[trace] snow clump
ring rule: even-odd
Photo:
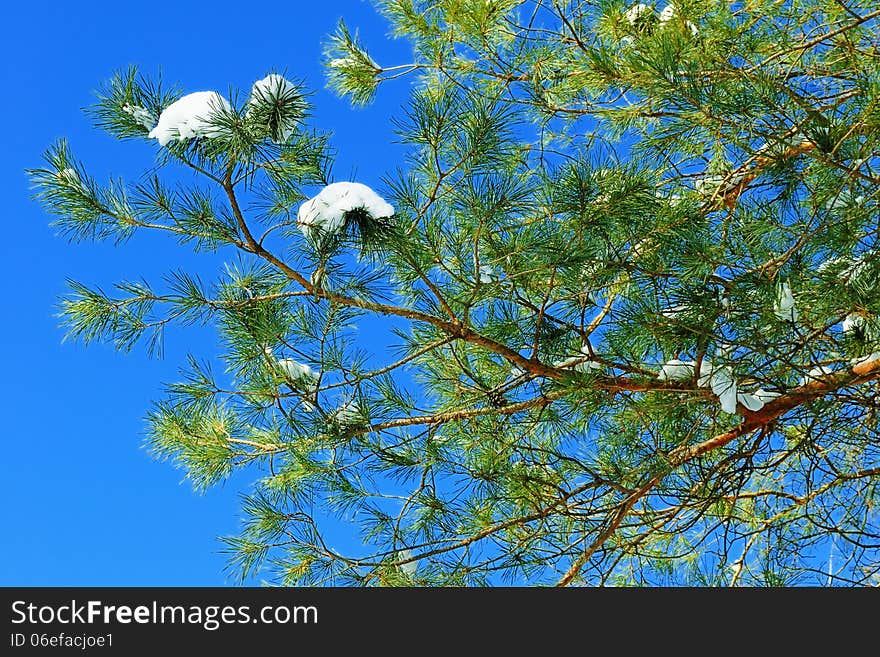
[[[660,13],[659,20],[660,25],[663,26],[677,17],[677,10],[673,3],[669,3]],[[698,32],[698,28],[694,23],[686,19],[684,23],[691,33],[692,36],[696,36]]]
[[[308,412],[314,412],[317,395],[317,389],[319,374],[306,364],[302,364],[291,358],[286,358],[277,360],[277,366],[287,377],[294,385],[298,389],[306,393],[312,400],[304,399],[302,401],[304,409]]]
[[[862,315],[851,313],[845,317],[842,323],[842,329],[845,334],[852,334],[865,331],[866,323],[866,318]]]
[[[77,172],[74,168],[68,167],[57,172],[56,177],[62,182],[71,187],[83,187],[82,182]]]
[[[290,380],[295,381],[310,380],[315,381],[319,376],[314,372],[310,366],[298,362],[290,358],[284,358],[277,361],[278,366]]]
[[[135,105],[124,104],[121,108],[123,111],[131,116],[142,126],[148,130],[152,130],[156,122],[152,112],[141,106]]]
[[[780,393],[758,389],[753,392],[740,392],[731,367],[714,365],[708,359],[701,362],[697,386],[704,388],[710,388],[719,401],[722,411],[729,414],[735,414],[738,403],[751,412],[760,410],[766,403],[779,396]],[[661,369],[657,378],[662,381],[688,381],[693,379],[695,372],[696,362],[673,359],[666,363]]]
[[[337,410],[334,415],[336,422],[344,426],[349,426],[364,424],[366,419],[354,399],[350,400]]]
[[[297,98],[299,93],[295,85],[284,77],[273,73],[258,81],[253,84],[247,110],[246,117],[251,117],[258,113],[261,107],[283,105],[289,103]],[[295,116],[279,117],[278,126],[273,130],[272,139],[278,143],[285,142],[292,133],[298,121]]]
[[[624,14],[625,20],[631,25],[635,25],[638,20],[644,15],[652,14],[654,9],[643,3],[639,3],[630,7]]]
[[[794,322],[798,322],[798,311],[795,305],[795,300],[792,293],[789,282],[784,282],[778,289],[777,294],[777,298],[774,304],[774,314],[781,320]]]
[[[391,217],[395,212],[395,208],[379,196],[368,186],[355,182],[337,182],[325,186],[319,194],[304,202],[300,207],[298,213],[298,220],[301,230],[307,238],[313,238],[316,234],[334,235],[344,228],[346,216],[349,212],[360,209],[366,211],[375,219]]]
[[[829,368],[824,366],[818,366],[813,368],[802,377],[799,382],[799,385],[806,385],[811,382],[820,380],[824,377],[831,375],[835,372]]]
[[[579,355],[556,361],[553,363],[553,367],[563,369],[570,369],[577,372],[584,373],[588,373],[592,370],[599,370],[603,369],[602,364],[589,359],[587,353],[583,356]]]
[[[414,576],[418,567],[418,560],[413,560],[400,564],[398,567],[404,574],[410,577]],[[404,549],[396,553],[397,560],[403,560],[412,559],[414,555],[413,551],[409,549]]]
[[[157,124],[150,132],[148,137],[157,139],[163,147],[173,140],[182,141],[198,137],[210,138],[220,136],[224,130],[216,125],[217,117],[224,112],[233,112],[230,103],[218,93],[213,91],[201,91],[188,94],[171,104],[162,111]]]
[[[342,68],[356,66],[357,64],[354,58],[350,57],[344,57],[340,58],[335,58],[331,60],[328,65],[332,68]]]
[[[658,375],[659,381],[686,381],[692,379],[694,375],[695,362],[691,361],[684,361],[677,359],[672,359],[665,364],[661,369]]]

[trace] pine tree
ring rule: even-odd
[[[880,575],[878,384],[880,377],[880,39],[880,10],[872,0],[680,0],[664,6],[608,0],[388,0],[376,3],[397,35],[413,45],[412,63],[380,66],[357,34],[341,21],[326,50],[328,85],[356,105],[381,101],[384,84],[415,83],[405,114],[389,110],[409,153],[398,169],[386,171],[382,191],[329,179],[333,156],[328,138],[309,127],[307,92],[300,83],[270,74],[237,101],[218,94],[184,95],[129,69],[108,82],[90,113],[97,124],[121,139],[158,139],[159,171],[137,183],[98,184],[62,141],[47,151],[45,167],[30,171],[41,202],[70,240],[125,239],[139,231],[162,231],[186,248],[217,250],[231,263],[211,283],[177,270],[161,282],[118,283],[113,294],[75,282],[61,304],[68,334],[85,342],[104,339],[125,350],[143,339],[156,348],[166,323],[204,322],[219,330],[221,358],[212,364],[196,353],[148,413],[149,445],[158,458],[172,460],[200,490],[244,469],[255,482],[242,498],[246,522],[240,535],[226,538],[232,573],[288,585],[456,585],[515,584],[713,585],[876,584]],[[397,349],[379,351],[356,330],[363,321],[384,330]],[[179,168],[197,171],[202,185],[171,185],[166,178]],[[345,545],[324,541],[327,529],[348,534]]]

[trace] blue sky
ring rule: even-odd
[[[174,330],[166,335],[164,359],[149,359],[144,346],[124,355],[108,345],[65,342],[55,314],[67,277],[108,289],[113,281],[143,277],[150,280],[179,267],[209,273],[216,270],[219,258],[194,255],[162,236],[138,236],[120,248],[111,243],[70,245],[49,227],[49,218],[33,199],[24,169],[41,165],[41,153],[58,138],[67,137],[74,153],[100,181],[117,174],[133,180],[153,164],[157,145],[118,141],[93,127],[81,109],[94,101],[93,91],[116,71],[134,63],[150,75],[161,69],[165,81],[179,83],[183,91],[245,89],[272,69],[285,70],[313,88],[313,125],[331,131],[338,157],[334,170],[338,180],[356,174],[358,180],[378,186],[383,173],[393,169],[396,147],[389,118],[406,98],[407,82],[381,93],[376,105],[357,111],[325,90],[320,62],[323,45],[340,16],[357,28],[379,62],[407,63],[409,45],[388,39],[388,25],[367,1],[336,0],[320,3],[276,3],[262,13],[240,3],[179,1],[166,4],[103,2],[63,3],[16,2],[5,7],[2,49],[4,102],[0,106],[4,143],[0,176],[4,206],[0,291],[6,302],[1,328],[7,371],[1,378],[3,453],[0,463],[3,539],[0,543],[0,585],[223,585],[228,583],[218,535],[236,533],[239,525],[238,493],[249,485],[247,476],[198,495],[177,469],[154,461],[142,447],[144,417],[152,400],[160,397],[162,383],[175,380],[186,353],[212,353],[211,331]]]

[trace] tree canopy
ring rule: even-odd
[[[866,585],[880,582],[878,379],[880,375],[880,10],[872,0],[678,0],[664,6],[608,0],[388,0],[375,3],[396,36],[413,44],[411,62],[376,62],[369,41],[342,21],[326,46],[327,84],[354,104],[381,103],[385,85],[412,84],[408,106],[388,111],[408,155],[385,172],[381,190],[332,177],[332,138],[311,128],[305,83],[272,73],[239,95],[184,94],[130,68],[106,83],[89,115],[118,139],[155,140],[158,166],[136,182],[94,180],[64,141],[48,149],[44,167],[30,171],[39,199],[70,240],[124,240],[141,231],[159,231],[186,248],[222,253],[228,262],[211,282],[172,267],[164,280],[117,282],[112,293],[76,281],[62,302],[63,324],[74,339],[158,348],[166,324],[202,323],[217,327],[220,358],[194,353],[147,414],[149,448],[184,469],[196,489],[206,489],[241,469],[254,483],[243,494],[242,534],[225,538],[232,573],[285,585]],[[199,185],[174,178],[178,170],[196,171]]]

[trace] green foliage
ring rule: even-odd
[[[328,84],[339,94],[349,96],[355,105],[364,105],[372,100],[379,82],[379,75],[383,71],[370,56],[358,40],[357,33],[351,34],[341,18],[335,32],[326,49],[326,60],[328,75]]]
[[[254,482],[242,498],[245,521],[240,536],[226,537],[230,571],[240,582],[261,576],[281,585],[453,586],[502,584],[726,585],[867,584],[878,579],[878,466],[876,396],[880,365],[880,267],[877,220],[880,180],[880,79],[875,37],[880,15],[871,2],[681,0],[672,12],[653,5],[636,15],[621,1],[537,3],[513,0],[395,0],[377,3],[395,35],[413,44],[413,62],[381,68],[342,21],[325,50],[329,87],[358,105],[381,100],[383,86],[405,77],[414,84],[409,104],[391,119],[408,153],[395,171],[384,171],[383,193],[396,212],[381,218],[362,207],[345,210],[332,232],[304,231],[296,210],[330,181],[334,156],[328,138],[310,128],[306,89],[278,78],[261,97],[230,90],[231,107],[212,118],[212,136],[173,141],[159,151],[158,169],[133,186],[116,180],[101,188],[61,141],[47,152],[45,167],[30,171],[38,196],[62,234],[72,239],[127,239],[136,230],[161,230],[189,249],[222,253],[228,263],[212,282],[178,270],[153,286],[144,281],[117,284],[112,294],[73,281],[60,309],[69,337],[129,349],[141,339],[158,351],[166,323],[204,323],[218,329],[217,363],[194,356],[148,415],[148,445],[157,457],[172,460],[200,490],[245,470]],[[145,138],[161,111],[180,95],[130,70],[113,77],[90,112],[96,123],[120,139]],[[177,169],[196,172],[199,183],[175,181]]]
[[[97,126],[114,136],[121,139],[143,138],[155,124],[162,110],[180,97],[180,91],[175,88],[164,90],[160,76],[156,81],[139,73],[136,67],[130,66],[127,70],[116,73],[107,84],[101,87],[97,93],[97,102],[87,110]]]

